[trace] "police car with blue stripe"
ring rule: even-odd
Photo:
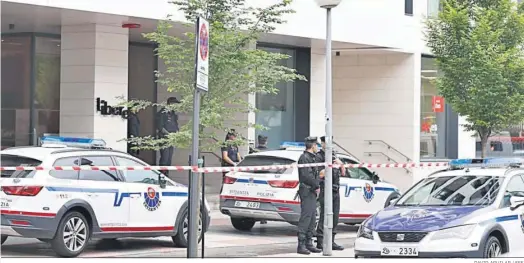
[[[297,192],[299,184],[298,169],[292,168],[288,169],[275,169],[244,172],[230,172],[224,177],[220,203],[220,209],[222,213],[230,216],[232,224],[238,230],[247,231],[252,229],[256,222],[273,221],[282,221],[297,225],[300,215],[300,200]],[[380,179],[376,173],[366,168],[348,168],[344,177],[340,177],[340,193],[341,199],[340,222],[347,224],[358,224],[374,213],[389,205],[390,201],[400,197],[398,188]],[[248,155],[239,163],[237,167],[254,166],[289,165],[297,162],[305,147],[304,143],[292,142],[283,142],[280,150],[265,151]],[[359,164],[358,160],[352,156],[336,153],[337,157],[345,164]]]
[[[32,170],[2,171],[0,182],[1,231],[1,241],[2,245],[10,236],[35,238],[51,244],[52,248],[61,257],[75,257],[82,253],[91,238],[110,239],[132,237],[149,237],[170,236],[177,246],[187,247],[188,209],[188,190],[186,186],[176,183],[157,171],[147,170],[85,170],[79,169],[63,170]],[[15,147],[0,151],[1,166],[41,166],[45,167],[96,166],[148,166],[146,163],[125,153],[107,149],[103,140],[49,136],[41,137],[42,146]],[[204,202],[199,223],[199,239],[202,232],[207,230],[210,221],[208,203]]]
[[[448,169],[436,172],[416,184],[388,207],[376,213],[361,224],[355,243],[355,257],[445,257],[490,258],[522,248],[524,237],[524,178],[523,159],[515,158],[493,158],[489,159],[460,159],[451,161]]]

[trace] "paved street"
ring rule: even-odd
[[[211,227],[205,238],[205,257],[293,257],[298,255],[294,253],[296,249],[296,227],[286,223],[269,222],[265,225],[258,224],[251,232],[239,232],[232,227],[228,217],[217,213],[213,213]],[[81,257],[186,257],[186,249],[172,247],[173,243],[169,237],[138,239],[125,239],[114,241],[93,240]],[[48,244],[40,242],[35,239],[10,238],[2,246],[1,257],[56,257]],[[337,237],[337,242],[349,249],[342,252],[333,252],[334,257],[353,257],[352,247],[357,227],[353,226],[339,225],[340,233]],[[320,254],[310,256],[322,256]]]

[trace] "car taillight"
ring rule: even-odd
[[[43,187],[41,186],[2,186],[1,188],[4,193],[8,195],[27,196],[35,196],[41,191]]]
[[[268,182],[270,186],[278,188],[295,188],[298,186],[299,182],[299,181],[280,180],[269,180]]]
[[[232,177],[226,176],[225,176],[223,180],[223,183],[226,184],[231,184],[235,183],[237,179]]]

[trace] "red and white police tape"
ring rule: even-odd
[[[254,171],[273,170],[293,168],[312,167],[327,166],[327,163],[314,163],[310,164],[300,164],[280,165],[258,166],[246,166],[224,167],[207,167],[199,168],[195,166],[4,166],[0,166],[0,171],[35,171],[52,170],[56,171],[69,170],[73,170],[77,171],[84,170],[109,170],[113,171],[120,170],[134,171],[137,170],[154,170],[163,171],[167,170],[176,171],[192,171],[202,173],[214,173],[234,171],[238,172],[249,171]],[[446,168],[449,164],[446,162],[424,162],[422,163],[396,163],[374,164],[369,163],[351,164],[345,164],[344,167],[349,168]],[[332,167],[338,168],[342,165],[333,164]]]

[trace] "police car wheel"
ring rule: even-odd
[[[235,218],[231,217],[231,222],[234,228],[241,231],[250,231],[254,226],[256,222],[254,219],[246,218]]]
[[[483,256],[485,258],[492,258],[499,257],[502,253],[502,247],[500,242],[498,238],[494,236],[490,236],[486,242],[484,247]]]
[[[55,236],[50,242],[52,248],[56,254],[62,257],[75,257],[81,254],[86,247],[90,238],[90,227],[85,217],[80,212],[72,211],[66,214],[61,220],[57,229],[57,232]]]
[[[6,235],[1,235],[1,244],[2,244],[7,240],[8,236]]]
[[[183,216],[182,214],[182,219],[177,227],[177,233],[176,235],[172,237],[173,243],[174,241],[175,246],[185,248],[188,246],[188,240],[189,222],[189,218],[188,209],[186,209],[185,208]],[[200,214],[200,219],[199,219],[197,228],[198,230],[198,242],[200,242],[202,238],[203,223],[203,215],[201,211]]]

